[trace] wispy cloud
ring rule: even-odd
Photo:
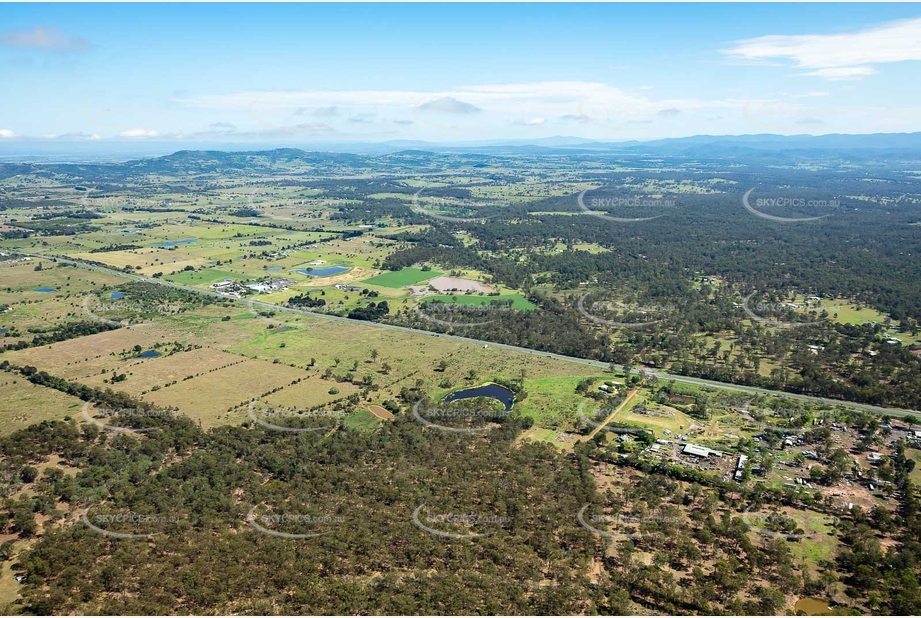
[[[768,62],[780,60],[791,62],[795,68],[812,70],[803,74],[834,80],[858,79],[877,73],[871,65],[897,62],[921,60],[921,18],[891,22],[849,33],[814,35],[771,35],[737,41],[728,48],[720,51],[730,58],[746,62]]]
[[[823,78],[834,81],[845,81],[861,79],[864,77],[878,73],[875,68],[863,66],[860,67],[837,67],[825,68],[805,73],[802,75],[823,77]]]
[[[5,45],[13,48],[63,52],[83,52],[92,48],[90,42],[83,38],[69,35],[57,28],[51,27],[36,27],[29,30],[9,30],[0,35],[0,40]]]
[[[468,114],[480,112],[481,109],[472,104],[461,101],[452,97],[443,97],[435,100],[420,104],[417,109],[424,112],[431,112],[451,114]]]
[[[118,136],[125,139],[147,139],[159,137],[158,131],[141,128],[134,128],[124,131]]]
[[[318,107],[310,109],[306,108],[299,108],[294,111],[294,116],[308,116],[328,118],[337,116],[341,113],[337,106],[327,106],[325,107]]]
[[[18,136],[14,131],[7,129],[0,129],[0,139],[10,139],[18,137]]]

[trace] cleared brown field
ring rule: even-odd
[[[261,397],[274,388],[286,386],[296,379],[306,377],[307,371],[278,364],[256,360],[248,360],[244,363],[209,373],[192,380],[179,382],[175,385],[145,394],[143,399],[162,406],[176,407],[183,414],[201,423],[205,427],[242,422],[246,417],[245,407],[228,414],[228,409],[253,399]]]
[[[106,332],[57,343],[51,345],[8,353],[6,357],[12,363],[23,366],[32,365],[51,374],[68,379],[84,379],[105,372],[109,373],[126,362],[116,355],[121,352],[130,350],[136,345],[140,345],[146,350],[154,344],[176,340],[176,336],[153,324],[145,324]]]
[[[35,385],[23,378],[0,371],[0,435],[8,435],[27,426],[47,420],[60,420],[69,415],[74,418],[79,418],[82,402],[76,398],[46,387]]]
[[[193,383],[213,370],[235,363],[247,362],[246,358],[210,348],[199,349],[151,359],[129,359],[115,366],[113,370],[120,374],[128,373],[128,380],[112,385],[114,389],[136,396],[157,386],[161,387],[174,381],[182,382],[187,376],[201,375],[186,382]],[[101,387],[105,386],[104,380],[111,376],[111,370],[82,380],[87,385]]]
[[[180,251],[171,251],[162,248],[148,247],[135,250],[118,251],[99,253],[79,253],[72,256],[77,259],[98,261],[119,269],[129,266],[139,266],[143,267],[135,272],[149,276],[156,272],[163,272],[168,273],[182,269],[186,266],[198,267],[208,262],[206,257],[196,257]]]
[[[360,391],[358,387],[349,383],[338,383],[333,380],[323,380],[319,376],[313,375],[296,385],[290,386],[263,399],[266,404],[281,407],[301,409],[323,405],[334,400],[343,398]],[[328,394],[331,387],[339,390],[339,394]]]
[[[58,265],[48,259],[34,258],[29,261],[18,262],[14,264],[0,263],[0,302],[14,304],[24,299],[35,300],[44,300],[59,295],[83,293],[105,285],[116,285],[125,281],[116,276],[65,265]],[[38,293],[33,290],[40,287],[55,288],[55,293]],[[41,263],[42,271],[34,270]]]

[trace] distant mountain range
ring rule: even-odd
[[[921,157],[921,132],[907,133],[800,135],[787,136],[771,134],[741,135],[704,135],[643,141],[603,141],[563,136],[524,140],[499,140],[445,143],[405,140],[378,142],[332,142],[303,144],[288,150],[375,155],[407,151],[438,153],[477,153],[499,155],[522,155],[594,153],[606,153],[637,156],[706,158],[775,157],[801,159],[813,156],[834,156],[859,159],[874,157],[912,159]],[[279,144],[226,142],[189,143],[176,141],[114,142],[0,142],[0,161],[110,161],[161,156],[178,151],[211,151],[236,152],[269,151],[277,148]]]
[[[704,135],[643,141],[634,140],[617,142],[592,140],[570,137],[555,137],[526,141],[499,141],[458,144],[433,144],[421,142],[387,142],[377,145],[435,151],[477,151],[481,152],[524,151],[535,153],[548,150],[559,151],[606,152],[629,154],[644,154],[664,156],[714,156],[739,155],[758,151],[780,153],[784,152],[821,153],[879,154],[883,152],[914,153],[921,155],[921,132],[910,133],[866,134],[861,135],[843,134],[785,136],[772,134],[728,136]]]

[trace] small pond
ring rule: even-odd
[[[316,277],[326,277],[340,274],[348,271],[352,268],[341,266],[327,266],[329,267],[315,268],[311,270],[304,269],[300,269],[293,271],[306,275]]]
[[[55,290],[57,289],[44,287],[42,288],[38,288],[33,291],[43,293],[49,293],[57,291]]]
[[[456,391],[443,400],[448,402],[479,397],[487,397],[495,399],[504,404],[506,411],[511,410],[514,400],[514,393],[507,388],[494,384],[488,384],[482,386]]]
[[[161,356],[161,354],[154,350],[148,350],[139,354],[134,358],[156,358]]]
[[[185,244],[197,242],[198,239],[189,239],[170,241],[166,241],[164,242],[151,244],[146,246],[159,247],[170,247]]]
[[[112,292],[109,297],[111,299],[119,299],[126,298],[127,294],[120,292]]]
[[[799,599],[794,606],[794,611],[801,611],[809,616],[814,616],[829,615],[833,613],[827,601],[808,597]]]

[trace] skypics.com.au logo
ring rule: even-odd
[[[418,528],[431,535],[453,539],[473,539],[493,535],[511,523],[511,519],[503,515],[475,513],[449,513],[431,514],[423,516],[422,512],[427,508],[423,503],[415,509],[412,516],[412,521]]]
[[[577,197],[577,205],[582,213],[607,221],[617,223],[628,223],[650,221],[666,215],[662,214],[646,217],[618,217],[608,214],[609,209],[616,208],[675,208],[676,201],[662,198],[637,197],[591,198],[590,202],[592,209],[588,208],[585,204],[585,196],[588,190],[583,190]]]
[[[683,519],[674,516],[615,514],[617,515],[593,514],[586,517],[586,511],[592,506],[587,503],[577,514],[577,519],[580,525],[594,534],[617,540],[636,540],[661,533],[663,528],[681,526]],[[596,526],[604,524],[612,529],[601,529]]]
[[[432,196],[426,198],[426,205],[428,208],[422,206],[420,202],[420,197],[425,189],[421,189],[413,195],[411,210],[415,212],[437,220],[452,223],[479,223],[496,217],[496,215],[464,218],[445,215],[434,212],[431,208],[442,210],[462,208],[469,209],[474,209],[478,207],[458,200],[452,200],[444,197]],[[490,202],[486,205],[498,207],[504,207],[508,206],[508,202]]]
[[[426,321],[448,327],[474,327],[483,326],[495,321],[498,315],[511,312],[511,306],[504,303],[477,304],[467,303],[451,303],[436,301],[421,301],[413,305],[413,312]]]
[[[118,433],[145,433],[159,429],[160,423],[152,426],[130,427],[108,424],[98,418],[132,421],[136,423],[146,424],[151,419],[172,419],[178,416],[175,410],[151,408],[108,408],[102,407],[95,409],[95,416],[90,414],[89,409],[95,402],[89,401],[82,406],[82,414],[85,420],[107,431]]]
[[[344,516],[325,512],[307,513],[279,513],[269,512],[257,513],[262,505],[254,505],[247,514],[246,521],[252,528],[263,534],[285,539],[308,539],[324,536],[333,533],[336,527],[345,524],[347,520]]]
[[[577,417],[586,424],[594,428],[601,428],[612,433],[625,434],[635,434],[642,430],[632,428],[628,430],[622,427],[613,426],[597,421],[585,414],[586,400],[579,403],[577,411]],[[611,415],[616,410],[616,406],[604,406],[594,416],[598,417],[600,416],[604,419]]]
[[[821,324],[821,321],[796,322],[790,321],[774,320],[763,317],[755,313],[755,308],[763,313],[776,314],[788,313],[797,307],[793,304],[780,302],[766,302],[760,301],[753,304],[752,300],[759,292],[751,292],[744,300],[742,304],[742,309],[749,318],[756,322],[775,327],[782,328],[800,327]]]
[[[154,314],[161,315],[172,315],[178,313],[182,307],[178,304],[154,304],[144,303],[119,292],[112,292],[120,296],[105,300],[101,300],[93,295],[84,296],[81,303],[82,313],[92,320],[114,327],[136,327],[148,324],[139,320],[146,316]]]
[[[654,320],[632,321],[615,320],[599,316],[614,313],[622,313],[626,316],[646,316],[650,314],[674,312],[677,308],[673,305],[659,305],[648,307],[622,305],[613,301],[603,300],[591,302],[586,302],[591,293],[585,293],[577,300],[576,307],[581,315],[592,322],[622,328],[642,328],[663,322],[667,318],[663,317]]]
[[[413,419],[429,428],[452,433],[474,433],[490,430],[489,423],[497,423],[511,416],[511,410],[496,411],[492,410],[470,409],[461,407],[440,407],[423,405],[422,401],[417,401],[412,408]]]
[[[757,208],[794,208],[798,209],[809,208],[831,208],[840,206],[840,200],[808,200],[800,198],[759,198],[755,200],[756,208],[750,204],[750,196],[755,188],[751,188],[742,197],[742,206],[750,213],[758,217],[771,221],[785,223],[797,223],[815,221],[831,216],[830,214],[808,217],[784,217],[767,214]]]
[[[149,538],[166,534],[169,528],[173,527],[186,517],[180,516],[156,514],[140,514],[129,511],[121,511],[90,514],[91,507],[85,508],[80,517],[82,522],[90,529],[107,537],[118,539],[136,539]],[[124,531],[127,529],[133,530],[130,532]]]
[[[336,428],[346,416],[345,412],[327,409],[301,409],[278,407],[267,407],[256,412],[256,402],[249,402],[247,410],[248,417],[258,425],[268,430],[289,433],[308,433],[330,431]]]

